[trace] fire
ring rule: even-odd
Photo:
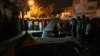
[[[34,5],[34,4],[33,0],[29,0],[28,3],[30,6]]]
[[[30,10],[26,12],[25,10],[24,14],[23,16],[22,13],[24,12],[21,11],[19,15],[19,18],[22,18],[24,16],[24,18],[26,18],[33,19],[38,17],[43,14],[43,12],[40,7],[38,7],[36,3],[32,0],[30,0],[28,1],[29,7]]]
[[[27,13],[29,13],[31,17],[39,17],[43,12],[37,7],[32,7],[30,11]]]

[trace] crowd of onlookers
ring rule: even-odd
[[[69,35],[75,37],[77,37],[80,41],[81,39],[82,44],[95,45],[99,46],[100,36],[100,18],[98,17],[90,17],[84,15],[75,17],[65,20],[59,20],[58,25],[57,23],[57,28],[55,29],[58,29],[58,34],[65,34],[66,36]]]
[[[75,37],[79,37],[77,38],[82,40],[83,41],[85,41],[83,40],[91,42],[95,41],[96,42],[100,40],[98,39],[100,36],[99,37],[100,33],[100,18],[96,17],[88,17],[84,15],[81,16],[78,16],[74,18],[73,17],[68,19],[64,20],[59,19],[57,24],[54,29],[56,30],[52,31],[56,33],[54,34],[63,35],[70,35]],[[17,19],[17,23],[16,20],[9,24],[9,26],[6,22],[5,24],[7,24],[8,29],[9,27],[9,32],[10,31],[13,29],[13,31],[11,32],[15,32],[15,30],[16,29],[17,32],[18,30],[18,33],[23,31],[24,30],[38,30],[43,31],[46,27],[48,25],[49,19],[35,19],[37,20],[30,19],[24,20],[26,19]],[[14,26],[15,28],[14,30],[13,27]],[[8,33],[8,30],[6,30],[7,31]],[[11,28],[10,26],[11,24]],[[15,26],[13,25],[17,25]],[[6,27],[5,29],[7,29]]]
[[[90,41],[92,39],[96,39],[96,37],[99,37],[100,31],[99,27],[100,29],[100,18],[94,17],[87,17],[84,15],[81,16],[78,16],[74,18],[72,18],[65,20],[59,20],[59,21],[55,27],[55,29],[58,29],[56,30],[58,33],[58,35],[63,34],[67,34],[72,36],[77,37],[80,39],[82,39],[83,42],[83,39],[86,40]],[[24,29],[31,30],[44,30],[48,23],[49,19],[41,19],[33,20],[29,19],[27,20],[19,19],[19,21],[18,21],[20,26],[18,26],[18,30],[21,31],[26,30]]]
[[[63,30],[65,30],[66,32],[69,33],[69,35],[74,36],[74,37],[78,37],[78,39],[82,40],[82,42],[88,42],[89,43],[89,42],[93,42],[93,43],[96,42],[97,45],[100,38],[100,18],[99,17],[87,17],[88,16],[82,15],[82,16],[78,16],[74,18],[73,18],[66,20],[66,22],[63,24],[60,23],[60,25],[58,23],[59,27],[58,27],[59,32],[61,32],[61,30],[63,28]],[[63,26],[65,24],[66,27],[65,27],[65,29],[63,28]],[[65,30],[66,28],[67,30]],[[65,24],[66,23],[66,24]]]
[[[19,32],[20,31],[27,30],[39,30],[37,31],[41,30],[40,31],[44,29],[46,26],[48,22],[48,19],[39,19],[33,20],[35,19],[29,19],[25,20],[23,19],[19,19],[18,22],[19,22],[18,27]]]
[[[69,20],[66,21],[70,22],[66,24],[69,25],[68,30],[66,31],[70,32],[70,35],[76,37],[81,41],[79,42],[83,45],[81,47],[85,48],[81,50],[86,53],[84,53],[85,55],[86,56],[96,56],[100,55],[99,51],[100,53],[100,47],[99,49],[100,45],[99,43],[100,41],[100,18],[98,17],[88,17],[84,15],[80,16],[77,17],[73,18],[72,18]]]
[[[87,17],[83,15],[84,16],[80,17],[79,16],[76,18],[72,18],[71,22],[70,20],[71,26],[71,35],[77,37],[82,40],[82,42],[92,43],[93,45],[93,43],[97,44],[98,44],[98,42],[100,38],[99,39],[100,35],[100,18],[94,17],[93,18]],[[97,43],[95,43],[95,42],[96,42]]]
[[[48,34],[54,35],[55,33],[56,37],[65,35],[65,36],[69,35],[75,37],[77,37],[81,42],[81,44],[86,44],[90,46],[91,47],[90,50],[91,54],[94,53],[94,56],[96,52],[97,54],[97,50],[100,50],[100,48],[96,48],[99,46],[100,46],[99,41],[100,43],[100,18],[98,17],[90,17],[83,15],[81,16],[74,17],[64,20],[62,20],[58,18],[54,18],[57,19],[59,19],[56,26],[54,27],[52,32],[54,32],[53,34],[49,33]],[[15,34],[18,33],[19,33],[25,30],[33,30],[44,31],[44,30],[47,26],[49,23],[50,19],[38,19],[34,20],[30,19],[24,20],[26,19],[21,19],[15,18],[17,19],[14,19],[10,21],[0,21],[0,30],[1,36],[0,34],[1,39],[1,41],[3,37],[4,39],[10,37],[11,37],[11,33],[13,36],[14,32]],[[93,52],[94,50],[95,52],[95,53]],[[99,54],[99,51],[98,52]]]
[[[92,55],[90,54],[94,53],[93,55],[98,52],[99,49],[96,47],[100,46],[99,44],[100,38],[100,18],[98,17],[90,17],[83,15],[81,16],[74,17],[66,20],[61,20],[59,19],[57,24],[54,28],[54,31],[51,31],[56,33],[52,33],[55,34],[57,37],[57,35],[60,36],[61,34],[61,36],[65,35],[65,36],[69,35],[74,37],[78,37],[77,38],[82,42],[80,43],[84,45],[85,44],[90,47],[88,49],[90,53],[89,55]],[[29,25],[28,23],[28,27],[30,27],[30,28],[27,29],[42,30],[41,29],[41,27],[43,31],[45,28],[49,23],[49,19],[47,20],[42,20],[44,19],[40,20],[36,20],[34,21],[30,20],[30,22],[34,22],[32,23],[34,26],[34,27],[31,28]],[[37,25],[39,26],[35,29],[35,24],[36,25]],[[45,22],[44,26],[45,25],[43,29],[42,26],[43,28],[43,23]],[[53,35],[50,33],[48,33],[48,32],[46,33]],[[95,53],[93,52],[94,49]]]

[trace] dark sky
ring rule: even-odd
[[[71,6],[72,4],[72,0],[54,0],[53,2],[57,5],[55,6],[60,6],[64,7],[67,6]]]
[[[88,0],[89,2],[94,1],[98,1],[96,0]]]
[[[61,12],[61,9],[67,7],[72,6],[72,0],[54,0],[53,3],[54,1],[54,5],[55,11],[58,11],[55,13],[59,13],[60,10]]]
[[[72,4],[72,0],[36,0],[37,2],[44,6],[46,6],[51,3],[53,2],[54,4],[54,6],[61,7],[71,6]]]
[[[41,6],[45,7],[52,3],[54,4],[54,10],[55,14],[56,12],[60,12],[62,8],[63,8],[67,7],[72,6],[73,2],[72,1],[74,0],[36,0],[37,3],[43,5]]]

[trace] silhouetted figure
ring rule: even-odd
[[[77,19],[78,23],[77,21],[77,37],[80,39],[82,36],[82,20],[78,15]]]
[[[72,25],[71,32],[72,36],[76,37],[77,35],[76,28],[77,30],[77,22],[76,18],[72,18]]]

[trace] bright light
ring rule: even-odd
[[[33,0],[29,0],[28,3],[30,6],[34,5],[34,4]]]
[[[43,14],[43,11],[39,8],[41,7],[36,6],[36,4],[34,0],[28,0],[28,3],[30,10],[26,12],[28,13],[24,15],[24,18],[36,19],[34,18],[38,17]],[[19,18],[22,18],[22,13],[20,13]]]

